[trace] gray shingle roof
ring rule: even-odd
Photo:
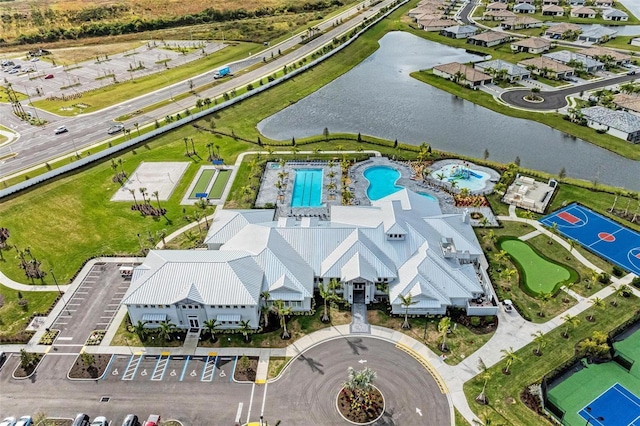
[[[582,109],[582,113],[586,118],[604,125],[608,126],[626,133],[632,133],[640,131],[640,117],[625,111],[616,111],[600,106],[591,107]]]

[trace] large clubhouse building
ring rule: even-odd
[[[201,328],[205,320],[216,319],[221,329],[238,328],[241,321],[249,321],[252,328],[258,328],[261,306],[280,299],[296,313],[312,310],[313,289],[321,283],[326,286],[333,278],[341,283],[340,293],[348,303],[361,299],[366,303],[389,299],[393,314],[403,314],[405,310],[400,297],[410,294],[414,303],[408,308],[411,315],[445,314],[448,307],[462,307],[471,315],[494,315],[497,310],[490,282],[486,273],[486,261],[469,221],[468,213],[443,214],[438,203],[405,189],[363,206],[331,206],[330,220],[321,220],[317,217],[305,217],[300,220],[292,217],[274,218],[275,210],[217,210],[205,240],[208,250],[153,250],[133,273],[132,282],[122,302],[127,306],[132,323],[143,321],[151,328],[166,320],[182,328]],[[269,292],[269,301],[260,300],[262,292]]]

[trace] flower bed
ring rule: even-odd
[[[50,331],[46,331],[39,341],[39,344],[44,345],[52,345],[59,332],[59,330],[48,330]]]
[[[106,332],[102,330],[96,330],[91,333],[91,334],[87,340],[85,345],[92,346],[99,345],[104,337]]]
[[[92,354],[91,357],[93,363],[87,366],[86,361],[81,354],[77,357],[75,362],[68,374],[69,379],[97,379],[103,375],[110,361],[112,355],[106,354]]]
[[[357,398],[356,394],[348,389],[342,388],[337,397],[337,408],[342,417],[351,422],[364,425],[373,423],[379,419],[384,412],[385,405],[384,398],[380,391],[375,386],[365,399]]]

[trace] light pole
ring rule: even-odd
[[[60,296],[62,297],[63,293],[60,288],[58,284],[57,280],[55,276],[52,267],[49,271],[53,279],[58,291]]]

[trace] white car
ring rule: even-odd
[[[91,422],[91,426],[108,426],[109,424],[105,416],[98,416]]]
[[[31,426],[33,425],[33,421],[31,416],[22,416],[17,422],[15,425],[16,426]]]
[[[3,422],[0,422],[0,426],[14,426],[16,423],[16,418],[14,417],[6,417],[6,418],[1,421]]]
[[[61,134],[69,131],[68,130],[66,127],[66,126],[60,126],[55,129],[55,134]]]
[[[31,59],[30,58],[30,62],[35,62],[39,61],[39,58],[35,57]]]

